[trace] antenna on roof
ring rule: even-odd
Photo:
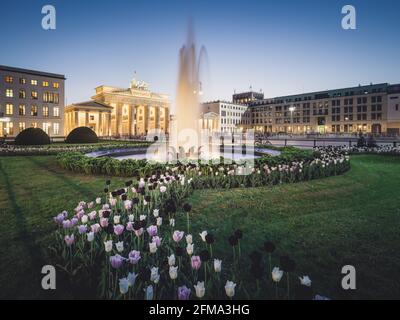
[[[249,88],[250,90],[251,92],[252,90],[252,86],[251,84]]]

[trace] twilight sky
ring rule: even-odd
[[[234,89],[238,91],[248,90],[250,85],[257,91],[262,89],[267,97],[365,84],[383,82],[400,83],[400,0],[291,0],[284,1],[226,0],[125,0],[102,1],[88,0],[28,0],[22,1],[14,0],[0,3],[0,64],[66,74],[66,95],[68,103],[88,100],[98,85],[104,84],[127,87],[136,69],[138,78],[149,82],[152,90],[168,94],[174,99],[178,66],[178,51],[185,41],[188,22],[191,17],[194,23],[197,44],[207,47],[209,61],[208,75],[204,79],[205,99],[230,99]],[[55,5],[57,12],[57,30],[47,32],[41,28],[41,7],[46,4]],[[355,5],[357,12],[357,30],[342,30],[341,25],[341,7],[347,4]]]

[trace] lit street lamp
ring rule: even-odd
[[[289,110],[291,114],[291,126],[292,124],[291,128],[291,132],[293,132],[293,113],[296,109],[296,107],[292,106],[288,108],[290,109]]]

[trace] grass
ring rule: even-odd
[[[346,175],[302,183],[265,188],[197,191],[189,200],[193,204],[192,227],[199,232],[205,229],[213,233],[216,239],[215,253],[221,257],[229,259],[232,251],[226,240],[229,234],[238,227],[243,230],[242,252],[245,257],[254,248],[261,247],[266,237],[272,240],[277,244],[277,255],[288,254],[296,260],[298,273],[309,275],[313,281],[313,286],[318,293],[335,298],[397,298],[400,293],[400,231],[400,160],[394,157],[357,155],[352,157],[352,168]],[[52,156],[0,158],[0,298],[69,298],[66,290],[44,291],[40,286],[42,266],[48,263],[46,249],[51,241],[51,231],[55,229],[51,217],[65,209],[71,211],[79,200],[92,200],[103,191],[105,177],[74,174],[61,170]],[[340,290],[341,268],[346,264],[355,265],[357,273],[357,290],[350,293]],[[125,179],[113,178],[113,185],[120,186]]]

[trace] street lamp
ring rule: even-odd
[[[292,106],[288,108],[290,109],[289,110],[291,113],[291,123],[293,126],[293,113],[296,109],[296,107]],[[293,129],[291,127],[291,133]]]

